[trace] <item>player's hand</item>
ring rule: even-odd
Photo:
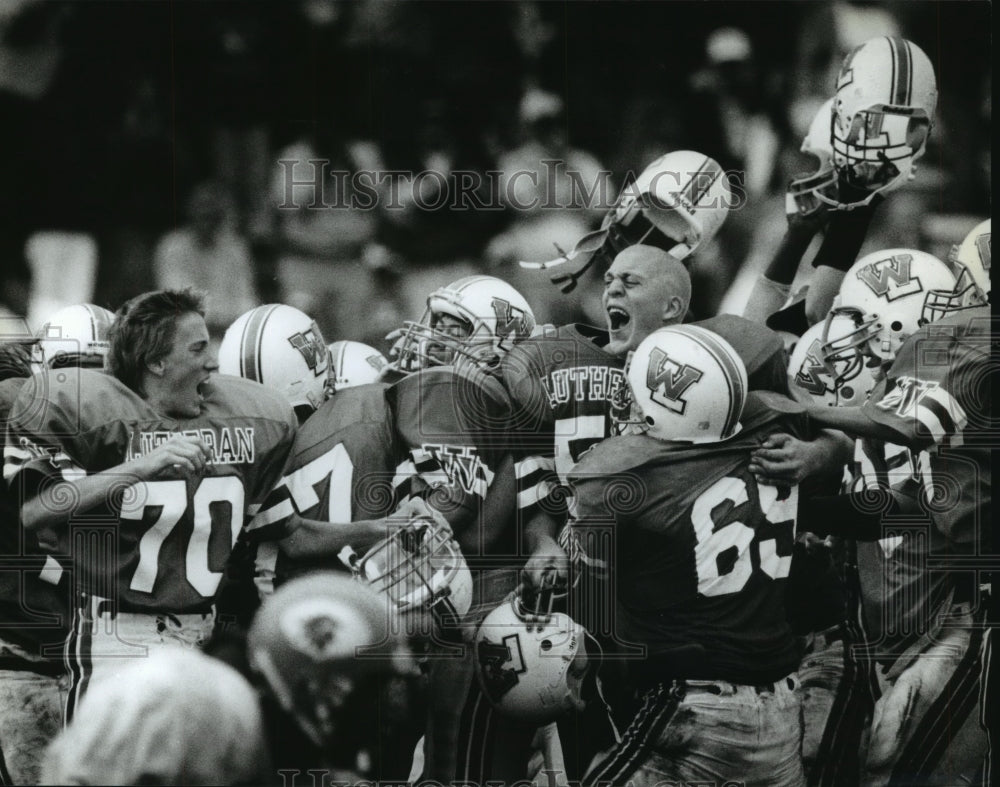
[[[833,548],[835,542],[833,536],[821,537],[813,533],[806,531],[798,533],[796,540],[803,545],[807,553],[811,555],[820,554]]]
[[[209,448],[201,438],[188,435],[175,435],[144,456],[134,461],[134,469],[137,475],[144,480],[151,480],[165,474],[199,476],[204,472],[211,455]]]
[[[567,587],[569,579],[569,559],[566,552],[555,539],[547,536],[540,539],[539,544],[526,562],[522,570],[521,581],[522,587],[530,591],[540,589],[544,583],[549,582],[548,575],[554,572],[556,584],[562,587]]]
[[[790,188],[786,193],[785,206],[786,218],[790,229],[794,231],[808,232],[812,236],[825,226],[830,217],[830,206],[814,198],[807,198],[808,204],[805,212],[800,209],[800,205],[792,195]]]
[[[428,504],[422,497],[410,497],[391,515],[390,520],[402,527],[409,526],[414,519],[430,519],[450,534],[452,530],[448,520],[437,510]]]
[[[797,484],[822,469],[825,451],[825,445],[821,443],[803,441],[783,433],[776,433],[767,438],[762,447],[752,452],[749,469],[759,483],[777,486]]]

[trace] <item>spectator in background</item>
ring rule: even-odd
[[[190,287],[207,293],[207,309],[206,322],[213,338],[220,339],[229,325],[240,315],[258,304],[254,275],[254,266],[247,242],[233,227],[233,207],[231,199],[222,187],[212,182],[206,182],[194,188],[187,205],[188,224],[166,234],[158,243],[154,259],[155,286],[159,289],[182,289]]]
[[[564,103],[559,95],[531,86],[523,94],[519,107],[520,145],[498,156],[499,198],[512,215],[512,223],[505,231],[492,239],[486,250],[486,261],[494,268],[491,272],[509,281],[520,291],[525,293],[540,322],[564,323],[583,318],[579,308],[595,307],[589,317],[591,321],[604,320],[598,303],[602,285],[595,275],[581,281],[581,296],[566,299],[549,283],[547,274],[520,269],[517,260],[540,261],[555,258],[557,248],[568,250],[585,234],[596,226],[617,197],[617,192],[604,167],[590,152],[573,147],[569,142]]]
[[[769,109],[769,86],[747,33],[735,27],[723,27],[713,31],[705,41],[704,67],[692,75],[690,80],[695,106],[704,107],[697,115],[703,119],[707,149],[728,172],[734,173],[742,186],[742,200],[718,235],[718,248],[712,267],[696,266],[693,270],[695,296],[691,308],[695,315],[704,316],[716,313],[724,294],[747,257],[766,211],[766,200],[773,191],[781,139]]]
[[[46,3],[39,0],[11,0],[0,4],[0,133],[5,143],[0,148],[0,264],[0,304],[12,313],[25,314],[28,308],[31,274],[25,256],[25,243],[32,233],[49,224],[50,206],[47,201],[53,151],[45,149],[45,132],[48,122],[45,100],[63,57],[61,29],[69,9],[62,4]]]
[[[281,301],[313,316],[326,336],[361,341],[382,348],[384,336],[403,320],[393,287],[394,276],[384,249],[375,243],[378,224],[374,186],[378,173],[384,169],[380,147],[371,141],[349,138],[332,117],[325,123],[301,135],[278,153],[272,178],[272,201],[277,217],[277,276]]]

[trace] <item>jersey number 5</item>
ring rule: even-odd
[[[789,576],[797,510],[798,487],[793,487],[787,498],[779,500],[777,487],[762,485],[758,486],[760,503],[759,508],[751,507],[746,479],[725,476],[701,494],[692,507],[691,515],[697,541],[695,556],[698,581],[698,592],[705,596],[716,596],[740,592],[744,588],[757,566],[765,574],[774,580]],[[761,534],[773,536],[761,539]],[[752,554],[755,545],[757,554]]]
[[[221,562],[225,562],[239,535],[244,513],[244,488],[240,478],[233,476],[205,477],[200,483],[192,499],[193,530],[187,546],[185,564],[187,582],[204,597],[214,596],[221,579],[223,565],[218,565],[215,571],[211,565],[209,548],[212,536],[221,537],[228,526],[229,545]],[[187,511],[186,481],[166,480],[136,484],[126,491],[121,510],[121,520],[141,522],[149,515],[156,517],[139,541],[139,562],[130,584],[130,590],[152,593],[158,572],[160,551],[164,542]]]

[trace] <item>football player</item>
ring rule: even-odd
[[[803,638],[804,654],[798,669],[803,710],[802,759],[810,786],[859,782],[860,774],[859,750],[863,733],[869,726],[877,689],[871,662],[858,656],[859,645],[864,642],[863,628],[858,619],[857,562],[854,542],[834,538],[818,539],[805,523],[795,545],[786,604],[793,630]],[[837,347],[856,330],[854,321],[840,314],[807,330],[794,348],[789,362],[788,379],[792,397],[802,404],[841,407],[860,405],[866,401],[875,383],[873,367],[852,350],[834,355],[828,347]],[[840,432],[825,432],[823,441],[803,442],[780,432],[767,437],[762,447],[754,452],[750,468],[760,483],[778,483],[767,474],[793,459],[800,449],[813,460],[796,476],[785,480],[799,480],[801,495],[830,495],[839,492],[854,444]]]
[[[464,551],[479,555],[497,536],[467,525],[476,518],[482,527],[510,519],[501,515],[479,516],[479,508],[500,464],[491,433],[506,422],[506,393],[484,370],[492,368],[513,343],[529,336],[535,320],[525,299],[510,286],[493,277],[480,276],[463,278],[430,294],[423,320],[405,325],[396,344],[393,367],[396,384],[376,383],[344,389],[322,406],[304,423],[282,479],[251,526],[268,525],[276,520],[293,521],[299,526],[279,551],[275,546],[260,550],[258,577],[265,584],[271,581],[282,551],[292,560],[312,557],[325,561],[348,545],[362,553],[407,517],[401,515],[390,525],[385,519],[402,503],[411,515],[433,514],[421,500],[434,488],[436,507],[456,532]],[[283,342],[275,340],[274,358],[288,351]],[[262,366],[278,366],[267,353],[260,357]],[[266,329],[281,332],[279,320]]]
[[[0,572],[0,613],[4,625],[0,645],[3,656],[0,679],[0,760],[6,769],[5,780],[21,783],[39,783],[41,764],[45,747],[62,725],[64,699],[62,647],[67,635],[71,607],[69,572],[50,555],[46,555],[35,534],[21,531],[16,503],[5,485],[0,490],[2,513]],[[0,423],[6,431],[8,413],[33,368],[103,367],[113,315],[106,310],[87,303],[62,308],[48,319],[32,343],[4,344],[0,372]]]
[[[652,333],[637,347],[626,371],[632,409],[627,434],[606,440],[588,451],[571,471],[571,529],[581,535],[588,530],[604,531],[613,545],[604,555],[615,584],[614,613],[622,640],[646,655],[628,662],[628,682],[637,700],[627,731],[588,771],[583,784],[655,784],[709,780],[792,785],[803,783],[796,643],[786,619],[784,597],[795,535],[798,487],[759,486],[749,470],[750,454],[776,426],[802,435],[806,428],[803,408],[780,395],[748,393],[747,373],[736,351],[718,335],[693,325],[662,328]]]
[[[564,582],[567,577],[567,547],[574,557],[584,557],[564,532],[562,539],[556,537],[566,517],[563,486],[568,471],[588,448],[611,435],[611,405],[622,387],[624,358],[651,332],[665,325],[680,324],[687,313],[692,286],[684,263],[662,249],[637,242],[657,235],[650,229],[637,235],[608,234],[623,246],[604,276],[605,286],[602,301],[606,316],[606,331],[579,325],[563,326],[522,343],[505,360],[501,371],[512,400],[512,434],[520,443],[516,462],[518,503],[528,560],[524,579],[537,587],[548,568],[556,567]],[[752,389],[786,390],[784,342],[770,329],[734,315],[720,315],[699,324],[724,336],[736,348],[749,371]],[[613,622],[602,611],[607,605],[588,603],[592,611],[574,610],[574,616],[606,647],[611,647]],[[657,227],[652,218],[665,204],[681,203],[664,195],[650,206],[625,213],[641,226]],[[593,751],[566,754],[570,774],[580,775]],[[689,231],[704,244],[722,222],[704,222],[704,232]],[[607,592],[582,586],[573,592],[581,597]],[[611,734],[603,718],[593,720],[601,736]],[[566,732],[564,740],[584,740],[589,735]],[[665,176],[658,181],[666,185],[677,181]],[[593,614],[603,615],[602,621],[587,618]],[[686,254],[687,244],[681,244],[680,254]]]
[[[938,96],[934,66],[921,48],[912,42],[898,37],[878,37],[868,40],[846,56],[839,72],[830,123],[830,140],[833,164],[837,177],[837,195],[835,199],[820,190],[815,197],[835,209],[824,242],[812,263],[816,269],[804,306],[811,325],[825,317],[845,272],[856,259],[878,204],[889,194],[915,177],[917,161],[923,156],[931,130]]]
[[[977,557],[990,548],[985,536],[990,507],[988,432],[991,421],[987,369],[990,362],[991,322],[987,301],[989,289],[989,226],[980,244],[968,243],[969,255],[959,262],[975,286],[960,285],[944,263],[915,250],[890,250],[863,257],[846,276],[835,312],[850,317],[856,326],[848,345],[833,342],[826,353],[841,355],[850,347],[880,361],[880,381],[863,407],[811,410],[815,419],[858,436],[851,495],[807,500],[799,512],[814,531],[857,537],[860,578],[869,654],[877,663],[882,694],[876,706],[863,777],[865,784],[910,783],[947,783],[974,778],[986,749],[986,738],[974,710],[979,688],[983,646],[982,605],[975,569]]]
[[[323,407],[331,393],[332,358],[316,321],[296,308],[282,304],[265,304],[244,313],[227,330],[219,349],[220,372],[256,381],[285,396],[303,427],[288,459],[287,475],[272,490],[259,513],[249,523],[248,530],[284,528],[295,531],[281,542],[254,539],[252,558],[241,551],[231,567],[235,580],[227,586],[227,600],[238,618],[247,622],[257,603],[240,597],[240,578],[245,559],[255,564],[254,577],[261,596],[273,592],[273,583],[284,546],[286,577],[318,565],[323,567],[350,542],[363,549],[384,536],[397,520],[388,521],[391,501],[368,485],[382,483],[395,455],[382,392],[386,386],[365,386],[355,394],[342,393],[338,407]],[[297,497],[291,493],[302,485],[297,480],[315,475],[314,485],[326,479],[332,483],[321,486],[315,501],[302,496],[315,491],[308,484]],[[334,477],[356,483],[358,498],[338,494]],[[344,353],[338,353],[338,368],[343,371]],[[293,505],[305,516],[293,518]],[[293,570],[289,560],[304,562]],[[343,525],[336,530],[328,526],[331,521]]]
[[[139,656],[171,642],[194,646],[209,637],[214,619],[214,600],[226,561],[241,532],[248,507],[261,501],[279,474],[296,429],[294,414],[285,399],[257,383],[213,374],[219,367],[211,351],[201,298],[189,291],[157,291],[138,296],[121,307],[109,335],[108,374],[88,369],[60,369],[33,376],[20,392],[10,414],[4,474],[19,506],[22,525],[52,552],[72,560],[75,588],[72,630],[64,651],[72,684],[66,712],[70,718],[94,671],[113,670],[122,657]]]
[[[525,299],[508,285],[492,277],[478,276],[460,280],[431,293],[422,321],[406,325],[395,346],[393,369],[397,382],[371,384],[341,390],[319,408],[300,430],[282,481],[270,497],[253,524],[287,520],[300,525],[282,546],[262,545],[258,555],[258,582],[263,584],[321,566],[330,567],[330,548],[319,548],[312,528],[323,528],[330,539],[340,539],[332,554],[345,547],[344,560],[366,574],[377,567],[377,554],[395,551],[399,541],[389,533],[385,519],[396,512],[396,529],[412,515],[442,517],[474,569],[482,562],[474,597],[449,579],[463,577],[463,572],[436,571],[435,592],[425,601],[444,610],[461,600],[466,614],[472,602],[479,606],[493,604],[516,584],[516,571],[507,566],[518,554],[513,526],[514,496],[513,462],[496,439],[507,420],[507,394],[489,372],[514,343],[530,336],[535,320]],[[474,671],[461,659],[435,660],[430,672],[435,691],[423,773],[428,777],[448,782],[455,770],[457,717]],[[414,561],[436,560],[440,566],[453,543],[447,531],[437,531],[421,543],[436,550],[415,555]],[[388,588],[381,569],[375,572],[380,585]]]
[[[330,783],[355,784],[401,778],[396,774],[405,764],[394,763],[400,737],[408,737],[411,747],[421,721],[419,671],[412,649],[401,632],[399,623],[383,597],[346,576],[326,571],[291,579],[267,598],[256,615],[247,638],[245,668],[262,691],[261,703],[271,758],[276,773],[322,773]]]
[[[328,395],[333,395],[337,390],[377,382],[383,371],[388,365],[388,361],[378,350],[362,342],[342,340],[329,344],[330,360],[330,369],[328,379]]]

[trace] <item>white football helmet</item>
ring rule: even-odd
[[[822,209],[824,205],[837,204],[837,174],[833,164],[833,152],[830,139],[830,127],[833,110],[833,99],[828,99],[818,110],[811,123],[800,149],[804,153],[815,157],[818,161],[818,166],[814,173],[798,175],[790,181],[787,191],[787,202],[786,213],[796,212],[803,216],[809,216]]]
[[[387,359],[376,349],[366,344],[355,341],[343,340],[329,344],[330,362],[327,389],[329,395],[343,389],[376,382],[382,371],[388,364]]]
[[[109,350],[108,332],[116,317],[111,311],[92,304],[77,304],[60,309],[52,315],[37,333],[40,362],[52,368],[69,365],[102,368]]]
[[[914,249],[890,249],[865,255],[849,269],[843,280],[828,321],[837,316],[848,316],[854,323],[855,328],[824,347],[824,354],[831,363],[842,359],[853,348],[860,352],[866,351],[884,362],[893,360],[903,342],[923,325],[937,320],[960,306],[954,295],[956,278],[946,264],[929,254]]]
[[[818,323],[810,327],[797,342],[790,357],[787,376],[790,393],[795,400],[804,404],[820,404],[828,406],[859,406],[864,404],[875,384],[873,372],[866,359],[849,347],[838,353],[839,342],[855,330],[855,322],[842,315],[837,315],[830,320]]]
[[[517,342],[531,336],[535,326],[535,318],[527,301],[515,288],[500,279],[489,276],[471,276],[462,278],[431,293],[427,300],[427,309],[419,322],[406,322],[390,354],[395,368],[407,373],[431,366],[455,364],[463,359],[487,366],[503,355]],[[453,323],[446,327],[443,322]]]
[[[609,230],[611,237],[617,232],[626,240],[625,246],[641,243],[654,229],[676,243],[666,251],[681,261],[696,252],[700,246],[713,238],[723,224],[734,201],[725,172],[715,160],[703,154],[692,151],[675,151],[659,158],[643,170],[634,183],[625,187],[616,207],[614,219]]]
[[[477,675],[485,695],[497,712],[525,723],[539,725],[551,722],[568,712],[580,711],[584,709],[583,684],[592,663],[586,647],[587,631],[566,614],[549,610],[538,624],[538,616],[526,621],[526,610],[519,595],[513,594],[484,618],[475,635]]]
[[[394,609],[400,613],[430,612],[440,627],[454,629],[471,607],[473,587],[471,574],[460,548],[451,531],[428,518],[417,517],[407,527],[398,529],[372,546],[360,560],[354,561],[353,569],[357,578],[387,596]]]
[[[660,440],[698,443],[717,442],[731,438],[741,429],[739,422],[745,404],[748,382],[745,366],[731,345],[715,333],[693,325],[663,327],[649,335],[634,352],[628,364],[627,377],[631,401],[632,419],[629,423]]]
[[[960,244],[951,248],[949,260],[958,279],[954,296],[966,307],[989,303],[991,291],[991,219],[987,219],[971,230]]]
[[[293,407],[305,407],[316,409],[325,401],[329,362],[329,351],[317,323],[298,309],[283,304],[270,304],[254,308],[237,318],[227,330],[219,350],[219,372],[253,380],[284,394]]]
[[[351,724],[351,718],[342,718],[350,697],[371,676],[411,676],[417,673],[416,665],[393,612],[383,598],[351,579],[348,574],[316,572],[288,581],[267,597],[253,619],[247,638],[248,657],[251,668],[263,679],[269,692],[317,746],[327,746],[336,734],[338,724]]]
[[[723,224],[736,199],[730,190],[726,174],[715,160],[703,154],[685,150],[665,154],[647,166],[635,180],[624,188],[612,210],[605,216],[601,228],[582,237],[571,251],[554,260],[540,263],[519,262],[526,269],[546,270],[573,261],[580,263],[573,272],[559,272],[550,279],[566,293],[574,289],[577,281],[596,259],[603,257],[610,262],[619,251],[640,243],[661,248],[679,260],[684,260],[713,238]]]
[[[839,73],[832,122],[833,161],[842,181],[861,190],[868,196],[854,202],[838,204],[839,208],[851,208],[870,203],[875,194],[890,192],[915,176],[914,164],[924,153],[932,125],[937,99],[936,79],[931,61],[921,49],[910,41],[896,37],[877,37],[869,40],[847,55]]]

